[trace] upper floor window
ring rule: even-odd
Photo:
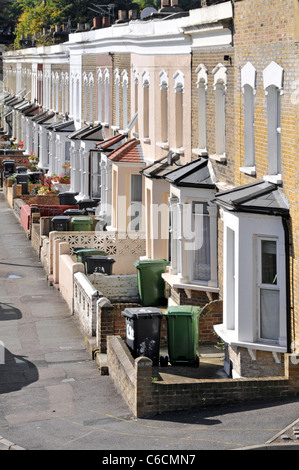
[[[105,100],[104,117],[105,125],[108,125],[109,123],[110,104],[109,99],[110,78],[109,70],[107,69],[105,69],[104,74],[104,96]]]
[[[122,73],[122,84],[123,104],[123,129],[126,130],[128,126],[128,85],[129,81],[128,79],[128,75],[127,71],[124,70]]]
[[[65,113],[69,113],[69,77],[68,73],[65,73],[64,80],[64,111]]]
[[[93,99],[94,81],[94,77],[92,73],[90,73],[88,77],[89,93],[88,101],[89,107],[88,118],[90,122],[93,122],[93,105],[94,99]]]
[[[179,148],[183,147],[183,104],[184,82],[184,76],[181,71],[177,71],[173,76],[175,83],[174,89],[175,93],[175,129],[176,133],[175,142],[176,147]]]
[[[83,76],[83,120],[84,122],[87,121],[87,113],[88,95],[88,78],[86,73],[84,71]]]
[[[206,102],[207,86],[208,80],[206,67],[202,63],[196,68],[197,78],[198,102],[198,149],[202,150],[206,150],[207,143],[206,142]]]
[[[102,122],[103,118],[103,76],[102,71],[100,68],[97,73],[97,118],[98,122]]]
[[[162,70],[159,75],[160,77],[160,82],[161,116],[161,142],[166,143],[168,142],[168,94],[169,84],[168,77],[164,70]]]
[[[135,69],[134,71],[134,113],[135,115],[138,110],[138,99],[139,81],[139,76],[137,71]],[[139,133],[138,116],[137,116],[134,129],[135,130],[134,135],[138,137]]]
[[[254,98],[256,91],[256,70],[250,62],[249,62],[241,69],[241,84],[243,95],[244,121],[244,152],[245,156],[244,161],[244,166],[240,170],[251,175],[255,175],[255,149],[254,126]]]
[[[149,93],[150,79],[148,71],[144,71],[142,75],[143,97],[143,138],[148,140],[149,136]]]
[[[119,71],[117,68],[114,72],[114,76],[115,94],[115,122],[114,120],[115,127],[119,128],[120,124],[120,76]]]
[[[225,139],[225,100],[226,96],[227,76],[226,71],[228,70],[222,64],[218,64],[213,71],[214,79],[215,101],[215,149],[216,155],[225,157],[226,144]]]
[[[276,62],[271,62],[267,68],[263,72],[263,81],[267,104],[267,126],[268,148],[268,158],[269,176],[276,176],[279,178],[274,180],[276,182],[280,182],[281,168],[281,96],[283,92],[283,70]]]

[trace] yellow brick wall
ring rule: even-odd
[[[281,97],[281,149],[283,190],[290,204],[292,240],[292,255],[290,261],[292,269],[291,280],[291,305],[294,309],[292,321],[292,341],[297,340],[299,350],[299,264],[298,260],[299,252],[299,150],[298,146],[299,72],[299,45],[296,41],[296,27],[299,11],[294,0],[244,0],[234,2],[234,23],[235,33],[234,37],[235,61],[235,185],[252,183],[258,180],[262,180],[264,175],[268,174],[267,149],[267,139],[266,98],[263,87],[263,71],[273,60],[284,69],[283,93]],[[239,167],[244,166],[244,147],[243,98],[241,90],[241,69],[248,61],[252,62],[257,72],[255,104],[255,143],[256,177],[250,177],[239,171]]]

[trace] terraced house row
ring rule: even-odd
[[[25,155],[35,154],[39,159],[39,168],[49,175],[62,173],[66,161],[70,162],[71,172],[70,192],[77,193],[76,201],[98,198],[98,213],[107,233],[143,233],[146,259],[166,259],[170,263],[163,276],[170,305],[221,306],[222,318],[213,325],[215,333],[226,345],[225,369],[231,377],[285,376],[299,351],[299,247],[298,88],[299,0],[236,0],[220,2],[202,2],[201,7],[184,11],[176,6],[163,4],[160,11],[143,19],[128,20],[97,29],[70,34],[67,42],[47,47],[30,48],[3,53],[4,84],[2,119],[5,132],[17,142],[24,142]]]

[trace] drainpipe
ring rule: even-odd
[[[282,216],[282,222],[284,230],[285,236],[285,246],[286,268],[286,299],[287,321],[287,352],[291,354],[291,312],[292,310],[290,298],[290,247],[291,245],[289,239],[290,234],[289,233],[289,229],[288,224],[289,216]]]

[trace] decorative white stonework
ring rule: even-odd
[[[280,94],[283,94],[283,89],[282,91],[283,85],[283,68],[277,64],[278,63],[272,61],[264,70],[263,73],[263,84],[266,95],[267,93],[267,88],[272,85],[277,87],[280,91]]]
[[[226,92],[227,80],[227,69],[223,64],[220,63],[213,69],[212,73],[214,76],[214,89],[216,89],[217,82],[218,83],[222,83],[224,87],[224,88]]]
[[[159,72],[160,82],[160,88],[161,90],[165,89],[169,89],[168,88],[169,81],[167,73],[163,70],[161,70],[160,74]]]
[[[243,68],[241,70],[241,86],[243,93],[244,91],[244,87],[245,85],[249,85],[254,91],[255,94],[256,90],[256,70],[253,65],[249,62],[247,62]]]
[[[200,64],[196,69],[197,77],[197,81],[196,83],[198,88],[201,82],[202,83],[203,83],[205,87],[207,90],[208,80],[207,68],[202,64]]]

